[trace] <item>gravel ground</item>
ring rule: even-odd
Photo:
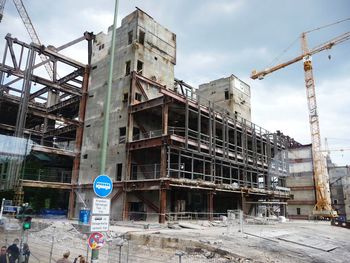
[[[327,222],[297,221],[264,225],[244,225],[243,233],[239,232],[239,225],[228,228],[221,222],[212,223],[207,221],[191,222],[185,226],[190,228],[170,229],[166,225],[126,222],[117,222],[110,227],[111,231],[108,235],[106,244],[100,251],[99,255],[100,263],[119,262],[119,256],[122,262],[179,262],[179,255],[184,254],[180,257],[182,263],[210,262],[214,263],[225,262],[273,262],[277,263],[314,262],[349,262],[350,254],[350,230],[332,226]],[[71,252],[71,261],[78,255],[83,255],[90,258],[91,252],[87,244],[87,234],[83,234],[87,227],[81,228],[74,221],[62,220],[52,220],[36,219],[33,223],[33,228],[23,235],[30,247],[32,254],[29,262],[51,262],[56,262],[68,248]],[[14,218],[7,223],[13,230],[6,230],[0,227],[0,245],[8,245],[16,237],[21,237],[21,231],[14,229],[20,227]],[[121,247],[116,244],[124,241]]]

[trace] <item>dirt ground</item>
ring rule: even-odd
[[[329,222],[309,221],[292,221],[281,223],[276,222],[271,224],[262,225],[250,224],[243,224],[243,234],[238,225],[227,227],[224,222],[191,221],[181,227],[177,224],[169,229],[167,224],[163,225],[146,223],[122,222],[115,222],[110,228],[105,246],[100,250],[99,263],[117,262],[178,262],[181,254],[181,263],[208,262],[273,262],[277,263],[302,262],[349,262],[350,254],[350,229],[331,226]],[[25,241],[29,244],[32,254],[30,262],[51,262],[56,262],[68,248],[71,252],[71,260],[80,255],[90,258],[91,252],[87,244],[88,227],[80,227],[75,221],[60,220],[36,219],[31,230],[23,235]],[[7,222],[10,226],[5,231],[4,226],[0,227],[0,245],[9,245],[14,238],[22,236],[20,229],[15,230],[17,222],[14,218]]]

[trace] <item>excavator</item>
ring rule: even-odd
[[[316,203],[313,210],[313,215],[318,218],[332,218],[337,217],[336,211],[332,208],[331,204],[329,178],[326,161],[321,149],[321,140],[319,124],[319,118],[317,108],[315,84],[313,74],[312,56],[322,51],[331,49],[334,46],[350,39],[350,32],[344,33],[326,42],[311,49],[308,48],[307,39],[307,34],[315,30],[312,30],[307,32],[303,32],[300,36],[302,53],[294,58],[285,62],[263,70],[259,71],[254,70],[251,75],[251,79],[262,79],[267,75],[297,62],[303,61],[303,65],[307,99],[308,105],[309,121],[311,134],[314,175],[316,198]],[[341,22],[350,20],[350,18],[328,25],[327,27]]]

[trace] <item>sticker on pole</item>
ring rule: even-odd
[[[93,185],[93,189],[96,195],[100,197],[107,197],[112,192],[113,188],[113,183],[111,179],[111,178],[106,175],[99,175],[99,176],[95,178]]]
[[[105,243],[105,239],[103,234],[99,232],[95,232],[90,235],[88,239],[88,244],[91,249],[98,249],[102,248]]]

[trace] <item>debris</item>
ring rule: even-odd
[[[183,228],[192,229],[200,230],[203,229],[202,227],[191,223],[181,222],[179,222],[179,226]]]

